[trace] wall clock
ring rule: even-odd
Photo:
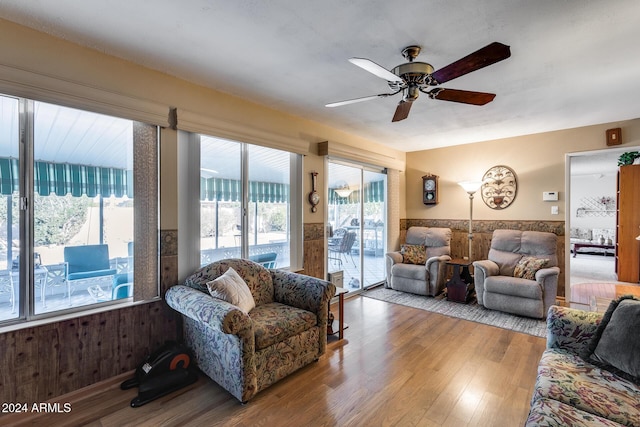
[[[492,209],[500,210],[506,208],[512,204],[516,197],[517,193],[517,178],[515,172],[507,166],[499,165],[491,168],[483,175],[483,183],[481,187],[481,196],[486,205]]]
[[[308,197],[309,202],[311,205],[311,212],[313,213],[317,212],[317,207],[315,207],[319,204],[320,198],[320,197],[317,191],[317,177],[318,173],[316,172],[311,172],[312,182],[312,190],[309,194]]]
[[[438,176],[429,174],[422,177],[423,183],[422,187],[423,203],[426,205],[434,205],[438,203]]]

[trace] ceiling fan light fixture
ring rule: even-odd
[[[352,191],[347,184],[345,186],[335,189],[336,194],[342,198],[345,198],[349,196],[352,192]]]

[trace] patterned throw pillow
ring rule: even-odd
[[[523,256],[518,262],[514,270],[514,277],[517,277],[531,280],[535,280],[535,275],[538,270],[545,267],[548,264],[549,260],[530,256]]]
[[[401,246],[401,253],[403,256],[403,263],[415,264],[419,264],[423,265],[426,264],[426,249],[425,245],[412,245],[406,244]]]
[[[581,355],[583,359],[589,361],[602,368],[640,385],[640,359],[638,355],[640,351],[640,335],[638,331],[640,327],[640,301],[629,294],[611,302],[591,341],[586,354]]]
[[[236,306],[246,313],[255,307],[255,301],[247,284],[237,272],[233,268],[229,267],[225,273],[219,277],[207,283],[207,286],[212,297],[223,300],[231,304]]]

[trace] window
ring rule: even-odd
[[[134,252],[134,142],[138,142],[141,124],[128,120],[40,102],[4,96],[0,99],[0,321],[25,320],[128,298],[133,296]],[[24,135],[22,149],[18,135]],[[157,141],[157,128],[151,127]]]
[[[300,233],[292,229],[292,216],[301,216],[292,205],[291,174],[301,168],[301,157],[284,151],[200,135],[200,264],[204,265],[216,260],[232,257],[249,258],[271,268],[289,267],[297,261],[291,259],[291,249]]]

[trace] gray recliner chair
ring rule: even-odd
[[[556,257],[557,238],[555,234],[547,232],[508,230],[494,230],[487,260],[473,262],[476,294],[478,303],[486,308],[534,318],[546,318],[549,307],[555,303],[557,294],[558,277],[560,272]],[[523,275],[523,266],[524,257],[531,257],[548,260],[546,264],[539,269],[531,268],[529,274],[533,279],[514,277],[514,270],[519,277]]]
[[[450,243],[452,234],[450,228],[422,227],[410,227],[407,232],[406,245],[424,245],[426,253],[424,263],[420,264],[407,263],[402,251],[390,252],[386,254],[386,270],[387,278],[385,287],[397,290],[421,295],[434,296],[438,294],[443,290],[445,283],[446,262],[450,260]]]

